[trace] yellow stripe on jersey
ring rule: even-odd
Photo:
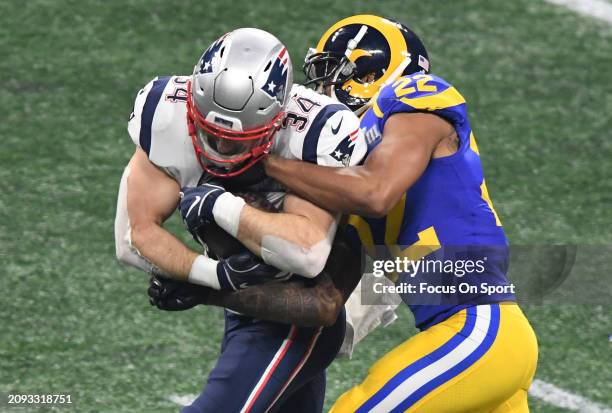
[[[405,257],[412,261],[416,261],[424,257],[441,248],[441,245],[436,232],[433,226],[432,226],[422,231],[418,232],[418,241],[403,250],[399,256],[402,258]]]
[[[481,195],[483,199],[486,202],[493,213],[496,221],[496,225],[498,226],[502,226],[501,222],[497,213],[494,207],[491,199],[489,195],[484,178],[483,181],[480,187],[481,191]]]
[[[386,217],[385,236],[385,244],[391,256],[396,257],[401,255],[401,251],[398,245],[398,239],[403,220],[406,198],[406,194],[404,193],[399,201],[389,212]],[[396,282],[399,276],[396,272],[391,273],[387,273],[387,278],[394,282]]]
[[[375,257],[376,253],[371,229],[369,225],[361,216],[355,215],[350,215],[347,223],[355,228],[357,232],[362,245],[366,250],[366,251],[371,257]]]
[[[381,118],[383,118],[384,115],[379,106],[378,103],[377,97],[375,98],[373,98],[373,102],[372,109],[376,117]]]
[[[426,96],[412,98],[404,97],[400,99],[401,102],[410,106],[418,110],[422,110],[433,111],[459,105],[465,103],[464,97],[453,87],[450,87],[439,93]]]
[[[472,131],[470,134],[470,147],[472,150],[473,151],[480,156],[479,150],[473,133]]]

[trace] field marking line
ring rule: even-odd
[[[592,401],[582,396],[565,390],[543,380],[535,379],[532,384],[529,391],[529,395],[546,403],[553,406],[581,413],[612,413],[612,409],[604,405]],[[167,397],[167,400],[181,406],[189,405],[199,396],[194,394],[181,395],[173,394]]]
[[[198,396],[199,395],[191,394],[181,395],[175,394],[169,395],[166,399],[178,405],[183,406],[190,405]]]
[[[606,1],[602,0],[544,0],[547,2],[555,5],[562,6],[577,13],[598,19],[612,25],[612,5]]]
[[[612,409],[583,397],[560,388],[554,385],[541,380],[535,379],[532,384],[529,391],[530,396],[534,397],[554,406],[582,413],[612,413]]]

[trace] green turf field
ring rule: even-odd
[[[612,245],[612,200],[612,119],[612,27],[537,0],[339,1],[234,2],[214,1],[6,1],[0,2],[0,166],[0,316],[0,393],[72,393],[73,406],[58,411],[91,412],[170,412],[179,410],[168,398],[169,394],[197,394],[217,354],[223,321],[220,309],[202,308],[182,313],[164,313],[151,309],[146,296],[147,276],[119,265],[114,258],[113,227],[116,191],[122,170],[134,149],[125,127],[136,92],[155,75],[189,74],[200,54],[214,38],[239,26],[255,26],[272,31],[287,45],[298,70],[303,54],[334,21],[360,11],[390,16],[411,26],[426,41],[434,72],[452,82],[467,99],[486,174],[488,187],[512,244],[563,244]],[[612,333],[611,305],[554,305],[530,305],[524,308],[538,334],[541,349],[538,378],[612,407],[612,347],[607,336]],[[364,376],[369,364],[414,332],[408,312],[402,312],[399,320],[389,328],[376,331],[359,346],[353,360],[339,360],[329,368],[327,405]],[[534,413],[566,412],[533,399]],[[36,409],[0,407],[0,411],[42,411]],[[174,218],[170,226],[182,234],[181,224]],[[609,270],[598,275],[612,282]]]

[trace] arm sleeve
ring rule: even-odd
[[[301,247],[294,244],[279,237],[269,235],[262,237],[261,250],[261,256],[265,263],[273,266],[277,268],[297,274],[307,278],[314,278],[322,272],[330,253],[334,237],[337,229],[338,219],[336,219],[329,228],[326,237],[314,245],[308,248]]]
[[[147,260],[132,246],[131,239],[131,230],[127,207],[127,182],[130,172],[130,168],[128,165],[124,171],[121,180],[118,193],[116,214],[114,226],[115,240],[115,246],[116,256],[119,261],[123,263],[140,269],[144,272],[168,277],[169,276]]]

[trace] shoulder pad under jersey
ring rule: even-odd
[[[186,108],[187,86],[188,76],[165,76],[155,78],[139,91],[134,102],[134,108],[128,123],[128,132],[134,143],[146,153],[150,161],[167,172],[182,186],[196,186],[202,174],[202,170],[199,164],[188,132],[186,120]]]
[[[365,155],[367,148],[363,135],[359,128],[359,120],[354,113],[344,105],[327,96],[318,93],[301,85],[294,85],[291,91],[291,96],[286,111],[286,117],[282,127],[275,138],[276,139],[271,152],[290,159],[297,159],[321,165],[338,167],[359,164]]]

